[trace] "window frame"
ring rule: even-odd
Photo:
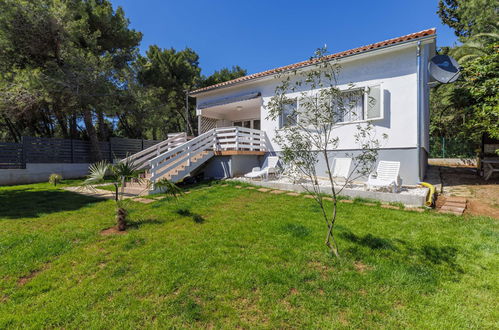
[[[350,89],[339,90],[346,93],[353,91],[364,90],[363,95],[363,118],[359,120],[349,121],[344,121],[335,123],[336,126],[361,123],[371,121],[376,121],[384,119],[384,98],[383,96],[384,92],[383,88],[383,84],[381,83],[370,85],[360,86]],[[380,116],[372,118],[367,118],[368,111],[368,105],[369,99],[368,88],[378,87],[379,89]]]
[[[284,108],[282,111],[279,117],[279,129],[285,129],[289,127],[293,127],[296,126],[299,120],[299,111],[298,113],[299,105],[299,97],[289,97],[290,100],[294,100],[295,105],[296,103],[296,107],[295,109],[296,115],[295,124],[293,125],[284,125]]]

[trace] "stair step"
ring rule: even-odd
[[[466,207],[449,206],[451,205],[443,204],[445,205],[441,207],[441,210],[455,212],[464,212],[465,208]]]
[[[466,203],[466,198],[464,197],[452,196],[448,196],[450,197],[446,197],[446,202],[453,202],[462,203]]]

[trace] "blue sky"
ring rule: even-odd
[[[436,13],[438,0],[382,0],[372,1],[356,0],[303,1],[257,0],[250,1],[202,0],[111,0],[114,6],[122,6],[131,22],[131,27],[144,33],[140,51],[144,52],[150,45],[155,44],[163,48],[174,48],[178,50],[189,47],[198,53],[203,74],[208,75],[219,68],[239,65],[253,73],[296,62],[309,58],[317,48],[327,44],[329,52],[333,53],[434,27],[437,28],[437,46],[450,46],[457,42],[452,30],[442,25]]]

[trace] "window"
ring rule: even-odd
[[[333,101],[337,104],[333,105],[334,106],[336,118],[335,119],[336,122],[349,122],[362,120],[364,117],[364,93],[360,90],[355,90],[353,91],[344,92],[341,98]]]
[[[260,130],[260,120],[258,119],[250,119],[252,120],[248,120],[238,121],[232,122],[232,126],[237,127],[235,126],[240,127],[256,129]]]
[[[253,123],[253,129],[261,130],[260,129],[261,127],[260,120],[254,120]]]
[[[367,87],[364,89],[358,89],[344,92],[342,98],[339,100],[334,100],[335,116],[334,120],[338,123],[354,122],[358,121],[367,120],[381,119],[383,118],[381,90],[380,84],[375,86]]]
[[[297,101],[296,99],[292,99],[287,103],[283,104],[283,110],[280,117],[280,126],[281,128],[296,125],[297,119]]]

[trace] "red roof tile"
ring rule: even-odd
[[[356,54],[383,47],[389,46],[403,42],[409,41],[436,34],[436,29],[434,28],[387,40],[364,46],[341,52],[325,56],[326,60],[344,57],[345,56]],[[191,95],[225,86],[227,86],[241,82],[263,77],[285,71],[295,69],[306,66],[318,61],[318,59],[312,59],[293,64],[257,73],[245,76],[199,89],[190,92]],[[324,61],[324,58],[320,59]]]

